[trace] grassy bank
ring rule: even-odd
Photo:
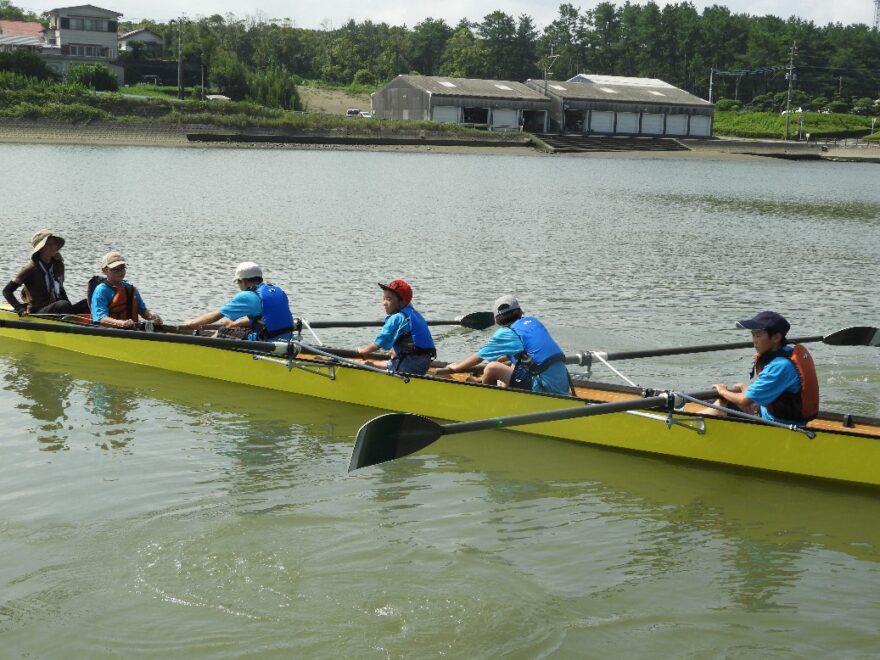
[[[785,116],[776,113],[758,112],[716,111],[714,121],[714,130],[716,135],[754,138],[783,139],[785,132]],[[815,138],[834,137],[861,132],[868,133],[871,128],[871,117],[837,113],[827,114],[812,112],[803,112],[803,135],[809,134]],[[789,136],[797,136],[800,114],[791,114],[789,121]]]
[[[228,128],[262,128],[288,132],[333,131],[349,134],[376,135],[410,134],[421,131],[461,138],[477,137],[483,140],[505,140],[523,137],[518,133],[488,133],[455,125],[421,121],[374,120],[361,118],[350,119],[338,114],[312,114],[269,108],[248,102],[184,100],[180,101],[170,96],[168,89],[145,84],[126,89],[126,93],[99,93],[71,84],[32,80],[0,73],[0,117],[35,119],[42,118],[80,123],[96,120],[123,122],[159,121],[181,124],[205,124]]]

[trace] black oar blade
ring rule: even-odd
[[[833,333],[823,338],[823,343],[831,345],[848,346],[880,346],[880,329],[873,327],[863,326],[847,328]]]
[[[473,312],[456,319],[462,327],[478,330],[486,329],[495,324],[493,313],[491,312]]]
[[[391,413],[374,418],[362,426],[358,432],[349,467],[349,472],[359,468],[369,466],[403,457],[425,448],[443,435],[443,428],[432,420],[418,415],[399,413]]]

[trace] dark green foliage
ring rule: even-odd
[[[718,99],[715,104],[718,111],[727,111],[731,110],[734,106],[739,105],[737,101],[733,99],[724,98],[722,99]]]
[[[43,60],[36,54],[22,49],[18,49],[10,52],[0,52],[0,72],[10,72],[41,80],[55,79],[54,73],[48,69]]]
[[[261,105],[273,108],[281,108],[287,110],[302,110],[301,105],[294,81],[291,75],[278,66],[266,71],[253,73],[249,77],[247,83],[247,95],[249,99]]]
[[[97,91],[117,91],[119,87],[117,77],[109,71],[106,66],[99,64],[80,64],[71,67],[66,77],[67,82],[85,87]]]

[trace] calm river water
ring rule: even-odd
[[[0,341],[0,656],[55,658],[156,657],[502,657],[875,657],[880,651],[880,500],[875,493],[621,454],[506,431],[454,436],[411,458],[347,475],[353,434],[376,410],[260,391]],[[377,282],[404,276],[414,286],[416,306],[432,319],[487,309],[500,293],[516,292],[527,311],[544,318],[565,350],[617,350],[747,340],[732,323],[767,307],[787,314],[795,335],[825,334],[850,325],[879,325],[877,279],[880,272],[880,168],[870,165],[666,158],[587,158],[272,150],[111,148],[0,145],[0,246],[9,276],[26,260],[31,233],[46,226],[67,237],[68,291],[79,292],[106,250],[120,249],[149,306],[174,322],[217,307],[231,295],[234,265],[252,259],[290,293],[295,312],[310,320],[379,319],[382,313]],[[826,409],[880,416],[880,350],[814,345]],[[641,385],[699,388],[747,379],[748,350],[617,364]],[[436,332],[441,360],[465,356],[490,334],[449,329]],[[325,343],[352,347],[370,341],[371,330],[321,331]]]

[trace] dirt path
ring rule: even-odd
[[[303,103],[305,111],[312,112],[344,115],[348,108],[356,108],[362,111],[367,111],[371,110],[370,96],[366,94],[354,94],[341,90],[300,86],[297,90]]]

